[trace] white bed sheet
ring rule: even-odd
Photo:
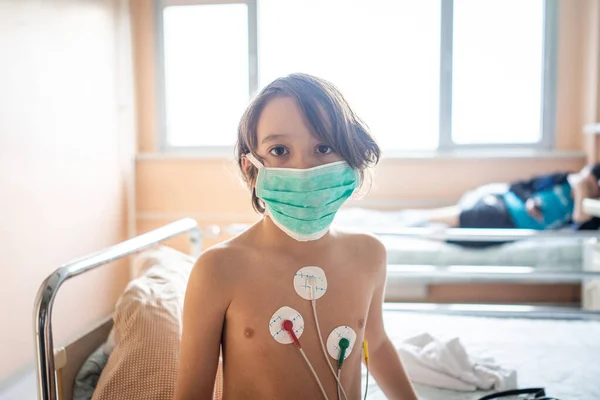
[[[548,395],[564,400],[600,400],[600,321],[584,321],[509,319],[438,315],[385,311],[386,331],[394,343],[399,343],[404,339],[419,333],[428,332],[438,338],[459,337],[462,343],[470,354],[486,357],[493,357],[502,368],[516,369],[519,388],[545,386]],[[420,400],[475,400],[490,392],[458,392],[433,388],[420,385],[416,387]],[[371,377],[368,399],[377,400],[386,398]]]
[[[527,240],[479,249],[468,248],[457,245],[421,239],[401,237],[381,237],[382,241],[386,247],[388,255],[388,263],[393,264],[435,265],[441,266],[448,265],[481,265],[528,266],[546,269],[581,271],[583,259],[582,241],[578,239],[567,238]]]
[[[389,264],[440,265],[482,265],[535,266],[547,269],[574,270],[581,269],[583,252],[582,239],[560,238],[528,240],[480,249],[474,249],[438,241],[406,237],[382,236],[381,239],[387,248]],[[340,210],[336,218],[336,225],[340,227],[359,227],[368,231],[379,228],[396,229],[414,225],[413,221],[418,221],[421,213],[417,210],[393,211],[380,211],[357,208],[348,208]]]

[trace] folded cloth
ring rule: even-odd
[[[405,340],[397,350],[409,377],[413,382],[439,388],[461,391],[487,390],[491,389],[500,390],[509,390],[517,387],[517,376],[514,370],[501,369],[492,358],[478,358],[469,356],[457,337],[446,341],[439,340],[426,333]]]

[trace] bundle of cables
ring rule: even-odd
[[[348,400],[347,396],[341,382],[341,372],[348,348],[350,347],[350,341],[346,338],[341,338],[338,344],[340,351],[337,367],[337,374],[329,361],[328,355],[324,343],[319,324],[316,306],[316,298],[314,292],[316,283],[314,276],[307,281],[310,288],[312,307],[316,326],[321,348],[331,372],[337,383],[337,399],[341,400],[340,394],[346,400]],[[314,368],[305,353],[293,328],[293,322],[289,320],[284,320],[281,327],[288,333],[309,367],[320,389],[325,400],[329,400],[327,394]],[[368,344],[366,340],[363,343],[363,349],[364,359],[367,371],[366,384],[364,398],[366,399],[368,389],[369,369],[369,363]]]
[[[340,339],[338,346],[340,349],[340,355],[338,359],[338,368],[337,375],[330,362],[324,343],[317,314],[315,290],[316,280],[314,277],[310,277],[308,281],[308,285],[310,288],[312,308],[318,335],[320,342],[322,351],[331,372],[336,380],[338,392],[338,399],[340,399],[340,391],[345,400],[347,400],[347,396],[341,383],[341,371],[347,350],[350,344],[349,340],[345,338]],[[367,366],[367,387],[368,385],[368,347],[366,347],[365,358]],[[365,399],[367,390],[365,389]]]
[[[513,398],[516,396],[520,396],[525,395],[525,397],[519,397],[519,399],[524,400],[559,400],[559,399],[552,397],[547,396],[544,388],[529,388],[525,389],[517,389],[498,392],[484,396],[478,400],[489,400],[502,398],[507,397]]]

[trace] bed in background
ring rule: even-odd
[[[358,208],[343,208],[338,214],[335,222],[339,227],[374,233],[380,238],[386,247],[388,255],[388,299],[394,301],[408,301],[425,298],[430,301],[481,301],[483,295],[489,302],[512,302],[513,300],[535,304],[565,306],[553,309],[553,313],[578,309],[589,310],[600,310],[600,231],[573,231],[568,229],[553,231],[536,231],[520,229],[475,229],[449,228],[439,225],[423,225],[424,219],[420,210],[381,211]],[[479,243],[499,243],[491,246],[471,246]],[[462,293],[461,299],[454,299],[456,292]],[[411,283],[410,288],[402,283]],[[472,284],[478,284],[479,289]]]
[[[527,266],[578,270],[583,260],[584,239],[600,235],[594,232],[585,232],[572,236],[573,231],[539,232],[530,236],[514,237],[515,230],[489,229],[448,229],[440,225],[422,225],[419,210],[392,211],[381,211],[359,208],[342,208],[336,217],[336,224],[341,227],[364,230],[378,233],[388,252],[388,263],[394,264],[434,265],[438,266],[455,265],[486,265]],[[483,240],[482,231],[497,237],[490,237],[488,241],[498,241],[513,240],[512,242],[483,248],[466,247],[458,244],[448,243],[450,239],[467,241],[473,240],[460,232],[473,232],[477,234],[476,240]]]
[[[389,334],[396,343],[415,332],[429,332],[435,335],[459,336],[470,351],[493,356],[501,365],[518,370],[520,386],[540,385],[549,388],[551,394],[566,399],[600,398],[597,381],[600,371],[597,361],[600,357],[600,314],[595,312],[557,313],[555,309],[541,310],[535,307],[517,306],[449,305],[444,306],[389,303],[385,305],[385,323]],[[153,328],[149,319],[138,317],[147,311],[156,312],[157,308],[126,307],[123,299],[143,297],[144,290],[136,290],[140,283],[135,279],[118,302],[114,316],[93,327],[78,339],[59,349],[54,348],[51,324],[52,304],[58,290],[66,280],[118,259],[151,247],[162,241],[179,234],[190,234],[194,256],[198,254],[201,236],[196,220],[184,219],[114,246],[106,250],[62,266],[43,282],[36,300],[35,317],[39,399],[72,400],[77,375],[85,380],[78,381],[76,390],[103,391],[103,398],[115,398],[113,393],[123,393],[124,387],[131,389],[132,375],[137,383],[142,377],[157,382],[156,378],[139,371],[169,371],[165,382],[153,396],[144,394],[144,399],[167,399],[174,380],[173,358],[167,357],[169,368],[162,359],[160,369],[147,364],[139,365],[139,357],[129,357],[131,345],[123,345],[124,339],[118,337],[112,345],[109,332],[125,318],[136,318],[148,328]],[[475,399],[483,393],[463,393],[418,386],[420,399],[432,400]],[[161,269],[153,270],[162,282],[178,288],[184,287],[185,270],[173,266],[177,263],[163,263],[174,275],[173,281],[164,277]],[[175,354],[178,343],[172,339],[179,303],[174,303],[170,315],[170,324],[163,330],[170,335],[162,354]],[[133,329],[128,336],[133,342],[146,340],[144,332]],[[383,398],[375,385],[369,391],[371,398]],[[146,354],[142,345],[134,347],[137,355]],[[135,304],[153,303],[144,298]],[[486,318],[462,315],[460,314],[479,314]],[[220,387],[217,379],[215,390]],[[453,314],[443,316],[438,313]]]

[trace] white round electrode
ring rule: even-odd
[[[272,337],[278,342],[284,344],[290,344],[294,342],[290,334],[284,330],[282,325],[285,320],[290,320],[293,324],[293,329],[298,339],[302,335],[304,328],[304,322],[303,318],[299,312],[288,306],[284,306],[275,312],[269,321],[269,329]]]
[[[327,281],[325,273],[322,269],[316,266],[307,266],[298,270],[295,275],[293,280],[293,284],[296,291],[301,297],[307,300],[312,300],[312,290],[311,285],[314,285],[314,298],[318,299],[326,293],[327,287]]]
[[[346,350],[345,355],[345,359],[347,359],[351,352],[355,343],[356,339],[356,335],[355,331],[351,328],[347,326],[339,326],[332,331],[329,336],[327,340],[327,349],[330,356],[336,360],[338,360],[340,355],[340,351],[339,342],[342,338],[346,338],[349,342],[349,346]]]

